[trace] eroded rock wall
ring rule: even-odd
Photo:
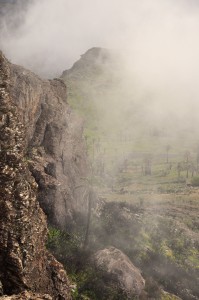
[[[64,228],[70,223],[74,223],[74,212],[83,212],[85,209],[85,203],[83,203],[81,186],[82,182],[82,178],[87,176],[88,169],[86,159],[86,151],[85,144],[82,138],[83,127],[83,123],[81,119],[73,113],[67,103],[66,96],[66,86],[60,79],[50,80],[43,80],[31,72],[26,70],[21,67],[10,64],[11,81],[10,90],[12,97],[20,112],[20,118],[25,127],[25,142],[27,150],[27,157],[30,169],[39,187],[39,193],[38,198],[41,206],[47,215],[50,222]]]
[[[48,294],[54,299],[71,299],[70,294],[69,282],[62,265],[57,262],[52,255],[47,252],[45,245],[47,234],[47,228],[46,217],[41,209],[37,200],[37,185],[29,170],[26,158],[27,133],[29,129],[25,128],[19,118],[18,107],[14,104],[13,99],[17,102],[17,94],[15,98],[9,93],[12,73],[10,72],[11,66],[0,52],[0,281],[2,286],[1,291],[7,295],[18,294],[26,289],[35,292]]]

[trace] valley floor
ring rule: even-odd
[[[135,162],[135,158],[126,158],[116,174],[111,186],[107,187],[101,188],[101,199],[109,203],[110,213],[115,216],[109,223],[109,227],[119,228],[109,234],[109,242],[123,250],[143,272],[146,278],[152,278],[162,287],[166,290],[184,299],[199,299],[199,191],[199,187],[193,187],[190,183],[192,179],[189,173],[189,180],[186,179],[186,170],[179,178],[175,161],[172,162],[172,167],[167,163],[161,163],[157,160],[153,163],[151,175],[147,175],[143,174],[143,169]],[[115,208],[116,202],[123,213],[120,212]],[[134,222],[128,224],[127,220],[134,218]]]

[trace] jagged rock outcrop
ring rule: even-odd
[[[107,49],[98,47],[93,47],[85,52],[78,61],[74,63],[74,64],[70,70],[65,70],[62,75],[61,77],[65,80],[66,79],[67,80],[71,78],[74,79],[78,79],[80,82],[82,78],[83,80],[87,79],[90,83],[94,84],[94,79],[97,79],[95,78],[91,78],[92,75],[96,75],[101,77],[101,75],[102,71],[104,76],[104,70],[106,66],[110,67],[112,62],[113,62],[113,53]]]
[[[65,272],[61,264],[57,262],[53,256],[46,250],[45,245],[47,234],[47,229],[46,218],[40,207],[36,197],[37,193],[37,185],[29,170],[25,155],[26,153],[27,137],[26,139],[27,130],[18,118],[18,107],[12,102],[17,100],[17,94],[15,100],[9,92],[10,81],[12,74],[10,72],[11,66],[0,52],[0,281],[2,284],[3,293],[9,295],[18,294],[26,290],[30,290],[37,293],[48,294],[54,299],[71,299],[70,294],[69,282]],[[21,297],[20,299],[30,299]]]
[[[82,120],[71,111],[66,99],[66,86],[60,79],[50,80],[42,80],[33,73],[15,65],[9,64],[11,76],[10,91],[13,100],[19,109],[21,122],[25,125],[25,146],[28,150],[27,158],[30,169],[39,187],[39,193],[38,198],[41,206],[47,215],[50,222],[59,226],[65,229],[67,224],[74,221],[74,212],[82,212],[86,209],[82,199],[82,192],[80,186],[81,178],[87,176],[86,150],[84,142],[82,138],[83,126]]]
[[[143,290],[145,285],[145,281],[141,275],[139,269],[136,268],[125,254],[118,249],[110,247],[99,251],[94,255],[93,260],[94,264],[98,271],[102,272],[104,275],[104,285],[109,285],[111,281],[112,288],[114,291],[118,290],[118,293],[122,293],[126,299],[132,299],[132,297],[139,296]]]

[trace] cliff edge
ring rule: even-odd
[[[31,72],[19,66],[9,64],[10,74],[10,84],[9,88],[12,99],[18,109],[20,121],[24,125],[26,154],[30,170],[38,185],[38,199],[41,206],[47,216],[50,223],[64,229],[68,229],[70,225],[75,223],[75,215],[82,213],[85,209],[85,204],[82,199],[82,192],[81,187],[79,188],[82,178],[87,176],[88,169],[86,155],[86,147],[82,137],[83,129],[83,120],[72,111],[67,102],[66,87],[63,81],[58,79],[52,80],[43,80]]]
[[[69,281],[63,268],[46,249],[45,245],[47,234],[47,227],[46,218],[37,200],[37,184],[34,179],[29,170],[26,155],[26,151],[30,136],[27,137],[27,132],[32,132],[33,125],[30,121],[30,128],[25,127],[27,124],[23,123],[22,116],[19,112],[16,102],[18,95],[13,96],[12,92],[14,91],[12,77],[11,65],[0,52],[0,284],[0,293],[9,295],[18,294],[26,290],[30,290],[34,293],[48,294],[53,299],[71,299],[70,292]],[[29,114],[32,109],[31,105],[26,104],[29,106]],[[29,84],[26,80],[23,85]],[[26,299],[24,296],[19,299]]]

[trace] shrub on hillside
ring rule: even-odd
[[[197,186],[198,188],[199,184],[199,176],[194,176],[191,180],[191,185],[196,187]]]

